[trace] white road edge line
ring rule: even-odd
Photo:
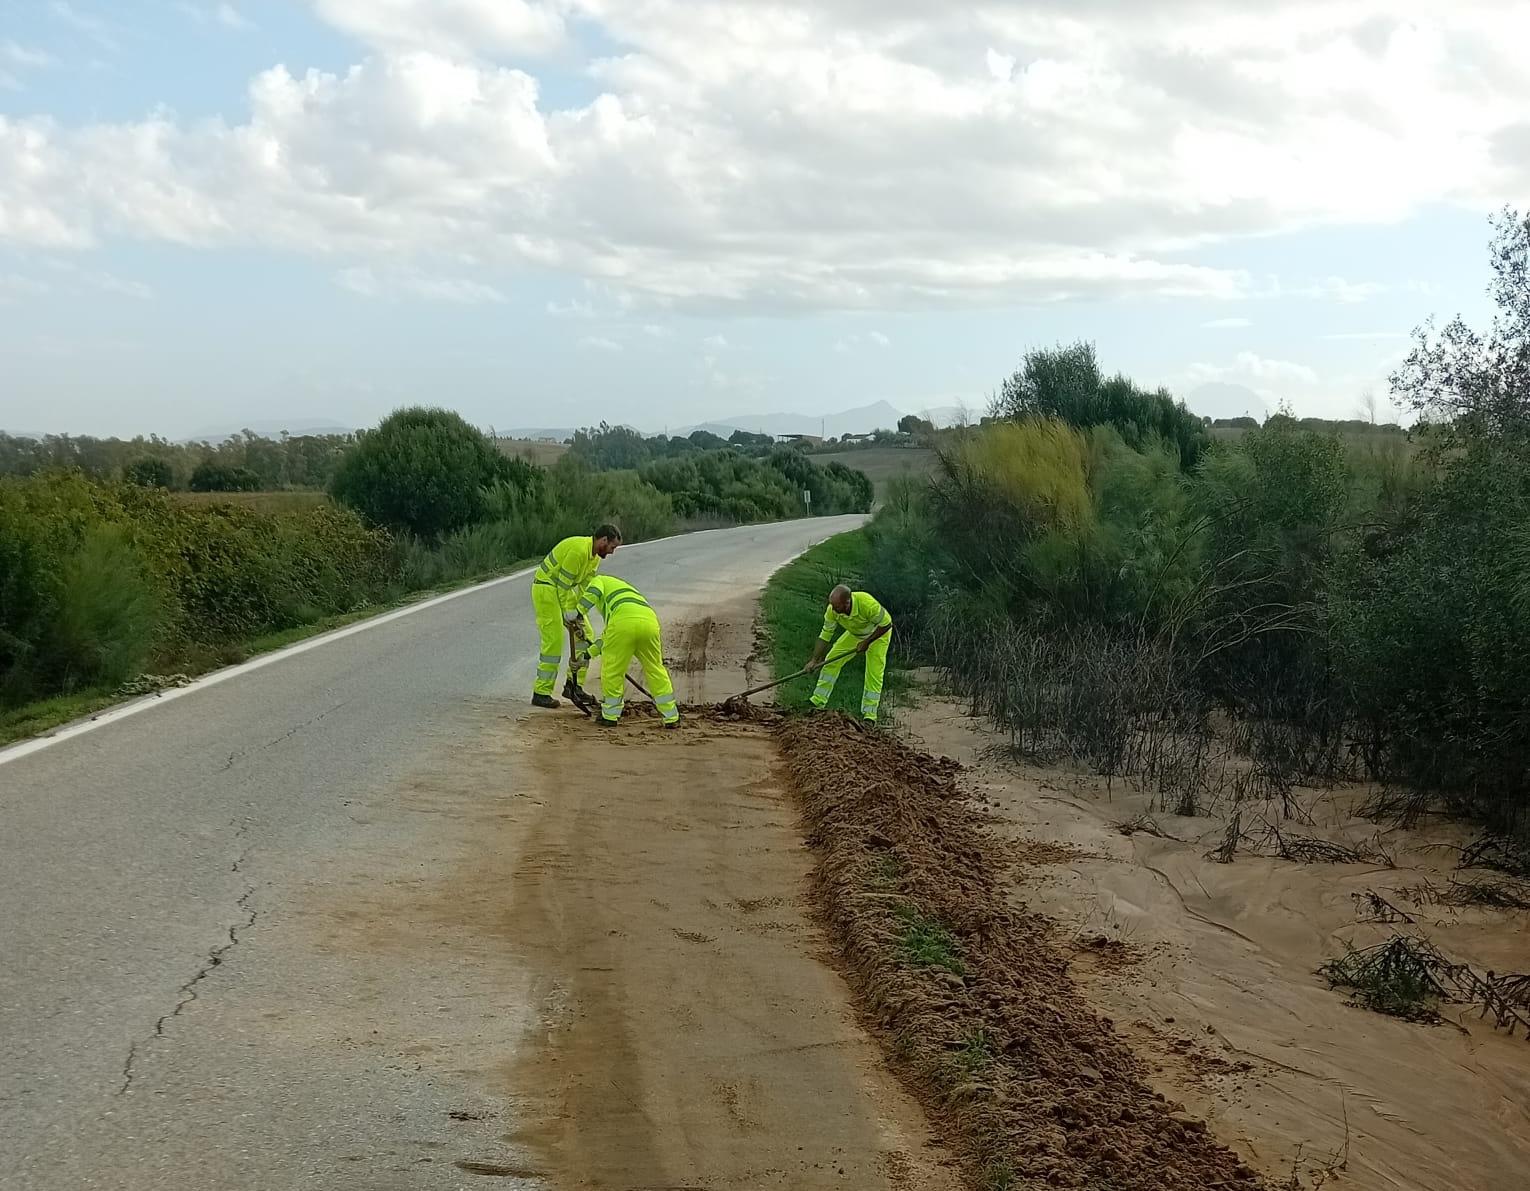
[[[399,608],[336,630],[314,636],[239,664],[209,673],[182,687],[176,687],[107,709],[88,719],[74,722],[47,734],[0,749],[0,766],[153,708],[323,646],[449,602],[523,578],[535,571],[533,566]],[[684,537],[698,537],[710,532],[731,532],[714,530],[672,535],[620,547],[624,551],[638,550]]]

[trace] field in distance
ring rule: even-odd
[[[935,463],[935,451],[925,447],[873,446],[830,453],[814,453],[811,457],[814,463],[821,465],[836,462],[865,473],[873,482],[878,503],[884,499],[888,480],[902,474],[921,476],[928,475]]]

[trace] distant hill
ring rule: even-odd
[[[684,435],[700,428],[725,437],[737,430],[775,435],[802,434],[837,438],[848,433],[868,433],[877,429],[894,429],[903,413],[884,400],[869,405],[822,415],[790,413],[741,414],[710,420],[700,424],[679,428],[671,433]]]
[[[1216,419],[1220,418],[1251,417],[1262,423],[1269,416],[1270,410],[1264,399],[1252,389],[1236,383],[1214,382],[1201,385],[1184,397],[1185,404],[1192,412],[1201,416]]]
[[[262,437],[277,438],[283,431],[294,437],[300,436],[342,434],[354,433],[355,428],[344,426],[329,419],[295,419],[252,421],[233,428],[226,427],[202,431],[180,441],[218,443],[239,435],[247,429]]]

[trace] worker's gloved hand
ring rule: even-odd
[[[576,610],[563,611],[562,617],[566,625],[572,628],[576,628],[580,619],[580,613]]]
[[[810,660],[804,664],[803,669],[806,672],[814,672],[822,668],[824,662],[821,660]]]

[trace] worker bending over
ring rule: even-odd
[[[602,709],[595,723],[608,727],[618,724],[624,708],[624,684],[629,664],[635,655],[641,665],[645,684],[659,710],[666,729],[678,727],[679,712],[670,677],[663,663],[660,622],[649,603],[632,585],[616,577],[598,575],[590,579],[580,600],[580,612],[585,615],[593,608],[599,612],[604,622],[603,633],[578,655],[586,666],[590,657],[601,657]]]
[[[839,584],[830,593],[822,632],[805,670],[819,671],[819,678],[810,703],[820,710],[827,705],[840,672],[854,655],[865,655],[865,666],[861,716],[868,723],[876,723],[882,693],[886,662],[893,620],[876,599],[866,592],[854,591]],[[836,642],[834,638],[837,627],[845,630]]]
[[[579,606],[587,584],[595,575],[602,560],[615,551],[621,543],[621,532],[612,524],[602,524],[591,535],[564,538],[548,554],[537,569],[532,585],[532,600],[539,632],[539,658],[532,702],[536,707],[557,708],[560,703],[552,694],[562,659],[565,638],[578,633],[588,640],[592,635]],[[571,660],[571,670],[565,690],[568,695],[574,687],[583,688],[588,666],[576,668]]]

